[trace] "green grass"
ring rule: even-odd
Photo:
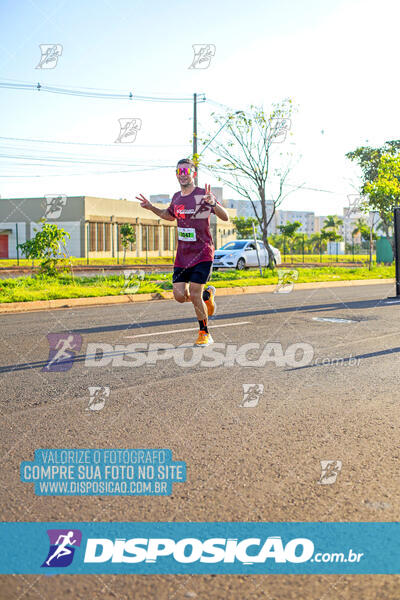
[[[116,265],[123,266],[122,261],[122,254],[119,258],[119,263],[117,263],[117,258],[91,258],[88,265]],[[173,264],[173,257],[158,257],[148,257],[148,264]],[[126,259],[125,265],[143,265],[147,263],[145,257],[133,257]],[[303,254],[289,255],[288,253],[285,257],[285,262],[303,262]],[[17,259],[0,259],[0,267],[12,267],[17,266]],[[304,254],[304,261],[309,263],[320,262],[320,258],[319,254]],[[72,257],[71,261],[73,265],[87,266],[87,258],[80,258]],[[369,254],[354,255],[354,262],[369,262]],[[353,262],[353,255],[338,255],[338,262]],[[322,255],[322,262],[336,262],[336,255]],[[19,259],[20,266],[32,266],[32,261],[27,259]],[[283,251],[281,250],[282,261],[284,258]],[[38,261],[35,261],[35,266],[38,266]],[[375,261],[375,254],[372,259]]]
[[[320,262],[325,263],[329,262],[333,263],[338,262],[362,262],[368,264],[369,262],[369,254],[355,254],[353,259],[353,254],[339,255],[336,258],[336,254],[332,255],[327,255],[321,254],[321,258],[319,254],[304,254],[304,263],[318,263]],[[303,254],[296,254],[292,255],[286,254],[285,257],[281,249],[281,257],[283,262],[292,263],[303,262]],[[373,261],[376,261],[376,256],[377,255],[373,254]]]
[[[60,299],[86,297],[111,296],[120,295],[124,285],[124,277],[117,275],[85,277],[76,277],[72,279],[70,275],[64,275],[57,278],[48,278],[30,277],[0,280],[0,303],[23,302],[38,300]],[[374,266],[371,271],[364,267],[333,267],[298,268],[298,283],[318,281],[328,281],[395,278],[395,267]],[[277,284],[278,280],[277,271],[264,270],[264,277],[260,276],[259,271],[233,271],[213,272],[212,282],[215,287],[238,287]],[[166,274],[146,274],[137,293],[161,293],[165,290],[172,290],[172,273]]]
[[[121,254],[119,258],[119,263],[117,263],[117,258],[90,258],[89,263],[90,266],[99,265],[117,265],[123,268],[123,257]],[[148,264],[173,264],[173,257],[158,257],[148,257]],[[145,257],[137,258],[136,256],[131,258],[126,258],[125,264],[128,265],[138,264],[143,265],[147,263]],[[0,267],[17,267],[17,259],[0,259]],[[87,266],[87,258],[80,258],[72,257],[71,261],[73,265],[78,265]],[[24,259],[20,259],[19,266],[25,266],[32,267],[32,260]],[[34,264],[37,268],[39,261],[35,261]]]

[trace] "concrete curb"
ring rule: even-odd
[[[158,300],[168,300],[173,299],[173,295],[172,291],[165,291],[162,293],[150,293],[135,295],[127,295],[97,297],[43,300],[39,301],[6,303],[0,304],[0,314],[23,312],[76,307],[95,306],[111,304],[122,304],[134,302],[144,302]],[[345,287],[380,284],[394,284],[396,279],[381,279],[315,282],[295,284],[295,290],[300,290],[315,289],[327,287]],[[217,296],[236,295],[246,293],[273,293],[276,288],[276,284],[271,285],[255,286],[228,288],[217,288]]]

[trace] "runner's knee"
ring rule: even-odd
[[[174,298],[177,302],[182,303],[186,302],[189,298],[189,294],[187,290],[186,289],[183,291],[175,289],[173,291]]]
[[[186,300],[186,298],[184,294],[177,292],[174,291],[174,298],[177,302],[182,303],[184,303]]]
[[[202,301],[202,291],[196,290],[197,291],[190,290],[190,298],[193,304],[200,304]]]

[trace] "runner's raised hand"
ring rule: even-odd
[[[136,200],[137,198],[140,202],[142,207],[146,209],[151,210],[152,205],[150,201],[143,196],[143,194],[139,194],[139,196],[136,196]]]
[[[203,197],[206,203],[211,204],[209,205],[214,206],[216,203],[216,199],[214,195],[211,191],[211,185],[209,184],[205,184],[205,190],[206,194]]]

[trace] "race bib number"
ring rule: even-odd
[[[196,241],[196,230],[193,228],[182,228],[178,227],[178,240],[187,241]]]

